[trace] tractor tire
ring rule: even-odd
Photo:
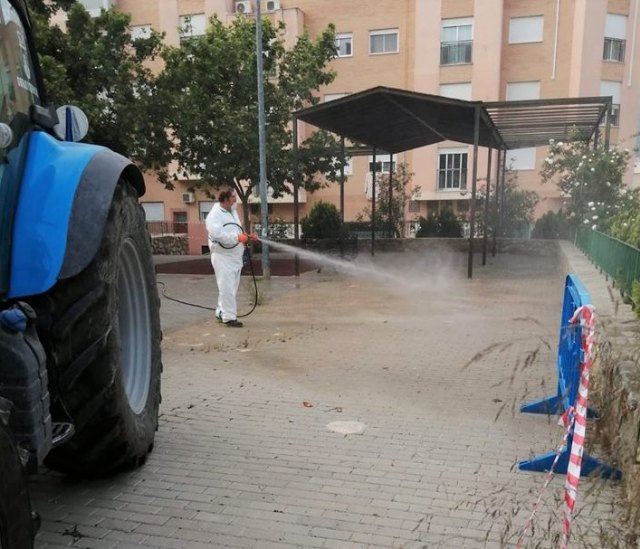
[[[34,304],[39,313],[40,337],[47,351],[51,393],[55,396],[52,411],[54,421],[64,421],[67,415],[76,429],[69,441],[53,448],[44,463],[52,469],[72,476],[95,477],[142,464],[153,447],[160,401],[161,353],[161,334],[158,297],[150,241],[142,209],[132,186],[122,178],[116,187],[99,251],[87,268],[76,276],[59,281],[44,299],[45,304]]]
[[[35,532],[35,527],[32,519],[26,474],[22,466],[16,445],[11,434],[1,419],[0,422],[0,549],[32,549]]]

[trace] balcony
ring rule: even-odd
[[[440,65],[469,64],[472,62],[472,47],[473,41],[458,41],[454,42],[441,42],[441,50]]]

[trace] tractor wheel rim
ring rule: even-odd
[[[119,332],[121,346],[120,353],[123,383],[129,404],[134,413],[139,414],[144,410],[149,392],[151,372],[151,323],[149,309],[149,298],[145,282],[146,278],[135,242],[130,238],[126,238],[123,243],[120,254],[120,266],[118,278],[118,310]]]

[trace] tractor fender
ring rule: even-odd
[[[144,181],[140,170],[126,158],[104,147],[79,143],[63,142],[42,131],[36,131],[31,134],[14,223],[9,299],[35,295],[48,291],[58,279],[67,278],[79,273],[91,262],[100,245],[114,190],[121,176],[127,178],[141,197],[145,190]]]

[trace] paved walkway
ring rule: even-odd
[[[143,468],[102,481],[71,483],[52,473],[33,478],[34,504],[44,518],[36,547],[157,548],[255,547],[264,548],[438,548],[513,547],[543,485],[546,475],[518,472],[516,461],[556,448],[563,435],[554,418],[519,414],[519,404],[555,392],[555,357],[564,275],[557,257],[502,255],[475,269],[473,281],[466,280],[466,256],[421,256],[380,254],[354,278],[326,269],[260,284],[259,306],[240,331],[220,326],[205,310],[191,309],[163,299],[164,365],[162,416],[153,454]],[[586,479],[580,486],[573,538],[575,547],[608,547],[606,535],[617,530],[611,523],[616,484]],[[556,547],[561,524],[562,479],[557,478],[543,494],[534,534],[527,537],[527,547]],[[212,306],[215,296],[212,276],[160,275],[168,294]],[[331,422],[357,422],[361,434],[340,434]],[[243,306],[248,306],[249,290],[243,290]]]

